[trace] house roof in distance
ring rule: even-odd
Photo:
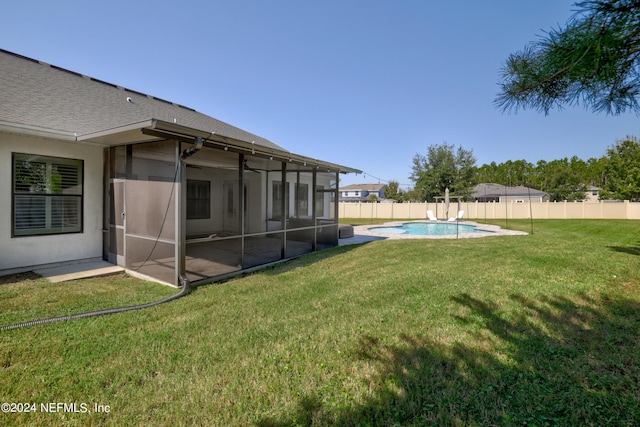
[[[545,192],[535,189],[520,185],[520,186],[511,187],[493,183],[482,183],[484,184],[479,184],[474,187],[472,194],[474,198],[491,197],[526,197],[530,196],[535,197],[540,197],[548,194]]]
[[[386,185],[384,184],[351,184],[351,185],[340,187],[339,191],[353,191],[357,190],[362,191],[379,191]]]

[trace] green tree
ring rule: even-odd
[[[513,161],[509,160],[506,162],[498,164],[494,162],[488,165],[483,165],[476,170],[474,181],[477,183],[493,183],[508,186],[513,186],[522,185],[529,186],[531,178],[535,172],[535,166],[524,160],[519,160]]]
[[[585,199],[586,184],[591,182],[589,167],[587,163],[575,156],[570,159],[566,158],[549,162],[541,160],[534,165],[524,160],[509,161],[499,164],[492,163],[476,169],[474,181],[478,182],[495,183],[510,186],[526,186],[541,190],[550,194],[552,201],[579,201]]]
[[[565,27],[551,30],[539,41],[528,46],[523,50],[510,55],[503,66],[499,93],[495,101],[496,105],[506,111],[515,111],[529,107],[548,114],[551,109],[561,108],[565,105],[577,105],[581,103],[595,111],[616,114],[629,110],[640,114],[638,99],[640,92],[640,0],[591,0],[576,3],[578,10],[571,18]]]
[[[585,199],[586,186],[583,181],[585,176],[579,173],[582,167],[583,161],[574,156],[571,160],[565,158],[544,163],[544,170],[539,172],[542,179],[540,189],[550,194],[550,201],[580,201]]]
[[[487,183],[500,183],[500,177],[499,166],[496,162],[492,162],[489,164],[484,164],[475,170],[474,177],[474,184]]]
[[[392,180],[384,187],[383,192],[385,198],[398,201],[403,201],[404,197],[404,192],[400,188],[398,181]]]
[[[444,143],[440,145],[432,145],[428,147],[426,156],[418,153],[413,157],[412,174],[410,178],[415,184],[414,190],[421,201],[434,201],[434,197],[444,195],[445,189],[449,188],[451,194],[455,194],[466,198],[470,196],[472,184],[474,179],[475,165],[476,160],[471,150],[466,150],[461,147],[456,148],[452,145]]]
[[[420,193],[413,188],[404,192],[402,201],[411,202],[421,202],[425,200]]]
[[[601,198],[640,201],[640,145],[636,137],[631,136],[623,140],[618,142],[612,147],[607,150],[608,155],[604,167],[607,180],[601,193]]]
[[[503,164],[502,168],[505,176],[506,182],[503,182],[504,185],[515,186],[522,185],[527,186],[529,181],[529,176],[534,170],[534,166],[530,163],[523,160],[519,160],[513,161],[509,160]]]
[[[587,182],[591,185],[601,188],[605,186],[607,182],[605,167],[605,165],[607,158],[603,156],[599,158],[592,158],[588,159],[587,164]]]

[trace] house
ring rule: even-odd
[[[601,188],[590,185],[591,186],[587,186],[587,188],[585,192],[586,197],[585,202],[594,203],[599,201],[599,193],[601,189]]]
[[[508,187],[500,184],[485,184],[477,184],[472,191],[472,196],[475,201],[482,202],[503,202],[508,201],[516,203],[533,202],[545,202],[550,200],[550,195],[546,192],[523,186]]]
[[[370,196],[374,196],[378,199],[384,199],[384,192],[385,184],[353,184],[339,188],[341,202],[366,202],[370,201]]]
[[[344,166],[291,153],[273,142],[177,104],[0,49],[0,198],[6,202],[0,205],[0,275],[67,263],[101,259],[123,266],[127,271],[173,285],[208,279],[338,245],[338,189],[340,174],[360,171]]]

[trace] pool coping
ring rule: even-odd
[[[457,234],[437,236],[402,234],[389,234],[373,231],[372,229],[378,227],[388,227],[399,226],[406,223],[437,223],[454,224],[457,222],[443,221],[436,221],[419,220],[415,221],[393,221],[382,224],[354,226],[354,236],[364,238],[369,237],[373,240],[384,239],[445,239],[468,238],[476,238],[496,236],[528,235],[528,233],[520,231],[503,229],[496,225],[482,224],[471,221],[459,221],[459,225],[468,225],[475,226],[479,231],[468,233],[461,232]]]

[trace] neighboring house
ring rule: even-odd
[[[5,201],[0,207],[0,275],[51,265],[101,259],[120,265],[131,271],[175,286],[184,280],[197,281],[284,259],[338,244],[338,175],[359,170],[291,153],[270,141],[183,106],[0,49],[0,199]]]
[[[384,193],[385,184],[353,184],[340,188],[340,202],[366,202],[370,201],[369,197],[373,195],[381,200],[385,198]]]
[[[475,201],[482,202],[502,202],[509,201],[517,203],[532,202],[545,202],[550,200],[549,194],[545,192],[531,188],[523,186],[508,187],[500,184],[477,184],[472,191],[472,196]]]
[[[599,193],[601,189],[601,188],[593,186],[588,186],[586,192],[585,190],[586,199],[583,201],[593,203],[599,201]]]

